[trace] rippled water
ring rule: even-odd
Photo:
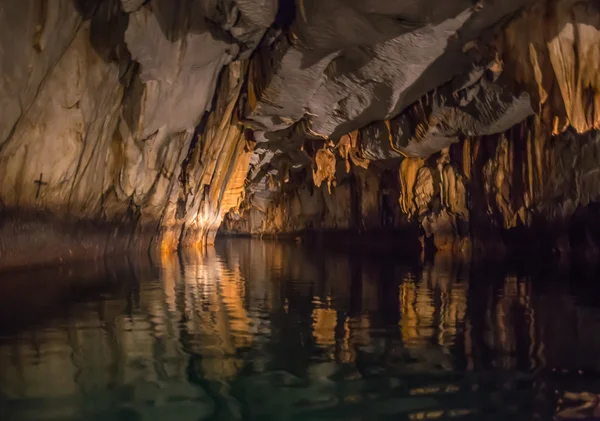
[[[160,263],[122,258],[101,264],[0,275],[0,420],[371,420],[434,419],[515,420],[552,419],[568,405],[557,401],[562,396],[586,397],[600,392],[600,383],[595,373],[600,372],[600,310],[595,278],[574,281],[575,275],[517,270],[438,259],[435,264],[400,262],[401,252],[335,251],[298,244],[236,239],[223,241],[207,251],[163,258]],[[587,399],[583,413],[600,412]]]

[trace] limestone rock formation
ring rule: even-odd
[[[42,1],[10,1],[0,9],[2,79],[0,90],[5,116],[0,124],[0,202],[2,206],[0,264],[8,266],[93,256],[135,245],[146,249],[153,239],[166,249],[176,249],[184,226],[195,229],[195,242],[201,243],[218,223],[220,204],[235,205],[232,194],[239,195],[246,171],[248,145],[238,122],[237,105],[248,61],[242,57],[252,51],[268,27],[245,14],[243,7],[205,1],[155,1],[147,3],[124,1],[58,1],[51,6]],[[270,16],[276,12],[266,4],[261,7]]]
[[[144,250],[155,244],[165,251],[212,242],[224,217],[223,232],[253,234],[289,234],[308,231],[398,232],[445,250],[502,249],[518,239],[543,244],[562,253],[580,246],[589,251],[600,249],[600,233],[594,222],[599,192],[596,160],[600,111],[600,8],[595,0],[480,0],[400,2],[373,0],[75,0],[5,0],[0,8],[0,245],[0,268],[88,258],[132,248]]]

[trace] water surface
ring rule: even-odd
[[[595,280],[549,270],[511,269],[504,265],[475,264],[440,258],[434,263],[405,262],[400,251],[334,250],[292,243],[239,239],[223,241],[203,252],[189,252],[155,261],[122,257],[100,263],[0,275],[0,420],[345,420],[401,420],[405,419],[516,420],[553,419],[567,404],[557,402],[560,396],[583,392],[600,393],[600,308]]]

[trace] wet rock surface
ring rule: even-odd
[[[600,13],[595,1],[553,0],[517,0],[390,2],[386,1],[164,0],[57,1],[52,7],[35,0],[8,0],[0,10],[0,238],[0,267],[60,261],[70,248],[73,258],[87,258],[126,248],[160,247],[164,251],[211,242],[225,216],[222,232],[273,234],[331,230],[361,232],[382,231],[404,233],[440,249],[505,248],[515,237],[546,244],[562,254],[576,247],[594,251],[599,241],[593,223],[597,198],[595,156],[600,114],[598,69]],[[80,224],[95,235],[77,234]]]
[[[267,28],[245,16],[243,8],[199,1],[107,2],[60,1],[55,7],[45,7],[36,1],[10,2],[0,11],[3,73],[0,89],[6,115],[0,124],[0,200],[3,224],[0,267],[62,259],[65,249],[85,249],[74,231],[72,247],[69,231],[57,228],[87,220],[99,230],[91,241],[99,252],[74,254],[87,256],[113,249],[113,225],[119,228],[120,243],[147,249],[151,241],[168,250],[176,249],[185,223],[201,227],[195,242],[203,242],[215,223],[218,227],[220,201],[231,207],[230,190],[239,193],[239,177],[233,177],[238,160],[245,155],[246,140],[239,135],[244,129],[232,121],[246,66],[242,56],[252,50]],[[29,231],[29,215],[47,215],[34,223],[44,224],[42,232],[62,231],[60,235],[40,235]],[[39,245],[26,253],[28,240]],[[15,218],[10,217],[24,211],[26,216]],[[37,259],[38,248],[47,250]],[[52,34],[52,42],[45,41]]]
[[[527,120],[505,133],[463,140],[425,159],[407,158],[386,168],[371,163],[368,169],[353,166],[349,175],[343,169],[337,185],[329,194],[326,186],[314,187],[312,177],[307,177],[288,186],[272,200],[264,212],[255,207],[244,207],[226,216],[222,229],[229,233],[283,235],[309,231],[349,230],[359,234],[377,234],[382,231],[396,232],[398,236],[420,236],[424,245],[432,249],[466,253],[474,251],[490,253],[521,252],[538,252],[554,254],[560,258],[575,255],[591,257],[596,255],[599,249],[596,215],[600,181],[597,161],[600,139],[595,131],[581,136],[571,129],[541,145],[534,129],[538,122]]]

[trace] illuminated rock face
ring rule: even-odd
[[[536,121],[528,120],[505,133],[463,140],[427,158],[406,158],[390,168],[380,168],[372,162],[368,170],[353,166],[349,174],[338,168],[337,186],[329,193],[326,186],[314,187],[312,177],[308,175],[276,194],[264,213],[255,207],[242,206],[240,210],[227,215],[222,229],[232,233],[285,234],[314,230],[321,231],[347,230],[370,233],[393,230],[399,236],[415,236],[439,250],[469,252],[474,248],[479,251],[504,252],[507,247],[515,251],[554,251],[566,255],[575,248],[588,253],[600,249],[597,223],[597,203],[600,199],[600,178],[597,159],[600,154],[600,136],[594,131],[580,136],[572,130],[541,143],[535,132]]]
[[[244,14],[244,7],[222,9],[207,1],[156,1],[142,6],[140,1],[59,1],[47,8],[41,1],[8,1],[0,12],[0,59],[1,63],[0,92],[3,114],[0,124],[0,203],[3,212],[0,226],[0,267],[92,257],[127,248],[147,249],[152,241],[166,250],[174,250],[182,238],[187,244],[205,242],[220,224],[221,205],[234,208],[241,193],[252,146],[239,122],[238,102],[248,63],[244,56],[253,50],[267,28]],[[266,2],[262,7],[265,15],[275,15]]]
[[[600,10],[595,2],[529,1],[504,23],[494,28],[495,36],[490,38],[484,32],[460,45],[470,64],[459,72],[457,63],[447,68],[447,81],[419,94],[418,100],[402,106],[400,112],[374,118],[359,127],[345,125],[341,137],[334,131],[317,131],[310,113],[303,126],[314,137],[319,134],[328,139],[325,143],[299,137],[298,144],[312,162],[313,177],[306,171],[292,174],[290,183],[274,182],[282,187],[267,195],[272,198],[268,205],[256,206],[252,198],[236,212],[232,212],[225,218],[224,231],[238,233],[285,234],[307,230],[400,231],[398,235],[420,236],[424,244],[434,245],[435,249],[468,252],[474,249],[501,252],[508,248],[519,251],[535,249],[558,252],[565,255],[574,248],[596,253],[600,243],[595,221],[598,196],[597,133],[599,122],[597,100],[599,89],[597,53],[600,43]],[[268,174],[274,179],[291,154],[281,147],[267,171],[254,171],[250,190],[255,189],[254,197],[264,198],[262,177]],[[331,164],[323,165],[324,150],[337,155],[336,172],[331,176]],[[325,177],[315,175],[325,173],[333,189],[313,188]],[[475,13],[483,13],[489,5],[482,1]]]
[[[401,2],[366,0],[229,0],[218,2],[207,0],[59,0],[51,7],[34,0],[7,0],[0,13],[0,268],[87,258],[131,248],[147,249],[152,243],[165,250],[211,242],[226,213],[225,231],[252,233],[289,233],[310,229],[355,230],[406,229],[441,248],[468,250],[479,232],[487,243],[502,243],[506,231],[555,232],[553,243],[559,251],[569,249],[576,238],[595,243],[584,227],[593,217],[596,187],[593,155],[600,118],[598,66],[600,55],[600,13],[594,0],[485,0]]]

